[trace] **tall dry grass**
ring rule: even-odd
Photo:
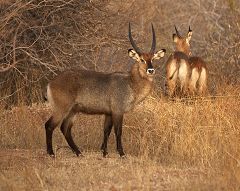
[[[152,162],[168,168],[193,169],[201,170],[207,175],[198,179],[200,185],[195,184],[204,189],[239,189],[240,183],[240,111],[239,86],[226,85],[223,89],[228,92],[223,96],[201,98],[194,100],[179,100],[172,102],[163,97],[159,97],[155,94],[149,97],[132,111],[127,114],[124,119],[123,136],[123,145],[127,154],[130,156],[138,158],[145,163]],[[32,107],[21,106],[10,110],[1,110],[0,114],[1,128],[0,134],[1,138],[0,143],[2,149],[16,148],[14,149],[45,149],[45,133],[44,124],[50,115],[50,108],[46,105],[39,104]],[[73,134],[77,144],[84,152],[100,152],[100,146],[103,134],[103,117],[79,114],[74,126]],[[58,128],[54,133],[54,147],[56,154],[64,158],[71,155],[70,148],[66,154],[60,154],[67,148],[67,144]],[[111,156],[115,153],[115,139],[112,132],[109,142],[109,150]],[[44,151],[41,155],[45,155]]]

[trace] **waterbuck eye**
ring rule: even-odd
[[[145,60],[141,58],[140,61],[143,63],[145,63]]]

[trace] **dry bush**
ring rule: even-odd
[[[94,5],[85,0],[79,1],[55,1],[51,0],[45,1],[23,1],[14,1],[1,4],[0,11],[1,24],[0,37],[1,79],[1,100],[6,101],[9,106],[24,103],[30,104],[42,100],[42,90],[45,85],[48,78],[67,67],[78,67],[92,69],[96,68],[96,59],[94,60],[101,47],[109,43],[109,38],[107,34],[107,28],[99,18],[103,18],[105,13],[99,9],[106,3],[100,1],[95,3]]]
[[[172,2],[152,0],[148,1],[146,10],[146,3],[142,1],[123,2],[114,0],[110,1],[67,0],[61,1],[46,0],[16,1],[0,1],[0,73],[0,100],[7,108],[13,105],[26,104],[42,101],[42,93],[48,81],[60,71],[70,67],[76,67],[107,72],[128,70],[132,63],[127,54],[127,49],[131,47],[127,37],[127,23],[132,21],[134,37],[141,48],[147,51],[151,43],[150,21],[154,23],[157,36],[157,48],[167,48],[167,54],[161,63],[157,73],[157,88],[160,92],[163,87],[165,75],[164,64],[168,56],[173,50],[172,34],[174,30],[173,25],[177,25],[182,33],[186,32],[189,24],[193,28],[192,48],[194,55],[203,56],[208,63],[208,67],[210,71],[210,94],[222,93],[215,90],[218,85],[225,82],[229,84],[239,84],[238,78],[239,74],[239,40],[238,35],[240,31],[239,22],[239,2],[235,0],[206,1],[198,0],[184,2],[175,2],[173,7]]]

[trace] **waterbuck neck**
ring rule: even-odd
[[[132,88],[134,91],[135,95],[135,100],[137,103],[142,101],[151,91],[153,86],[153,76],[148,76],[145,71],[139,68],[139,64],[137,63],[135,63],[132,67],[131,72],[131,76]]]

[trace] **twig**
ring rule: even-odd
[[[5,72],[11,69],[12,68],[16,67],[16,64],[19,62],[16,62],[16,41],[18,30],[21,24],[21,22],[16,29],[15,34],[13,40],[13,59],[12,64],[7,64],[7,66],[3,67],[5,66],[1,66],[0,68],[0,72]]]

